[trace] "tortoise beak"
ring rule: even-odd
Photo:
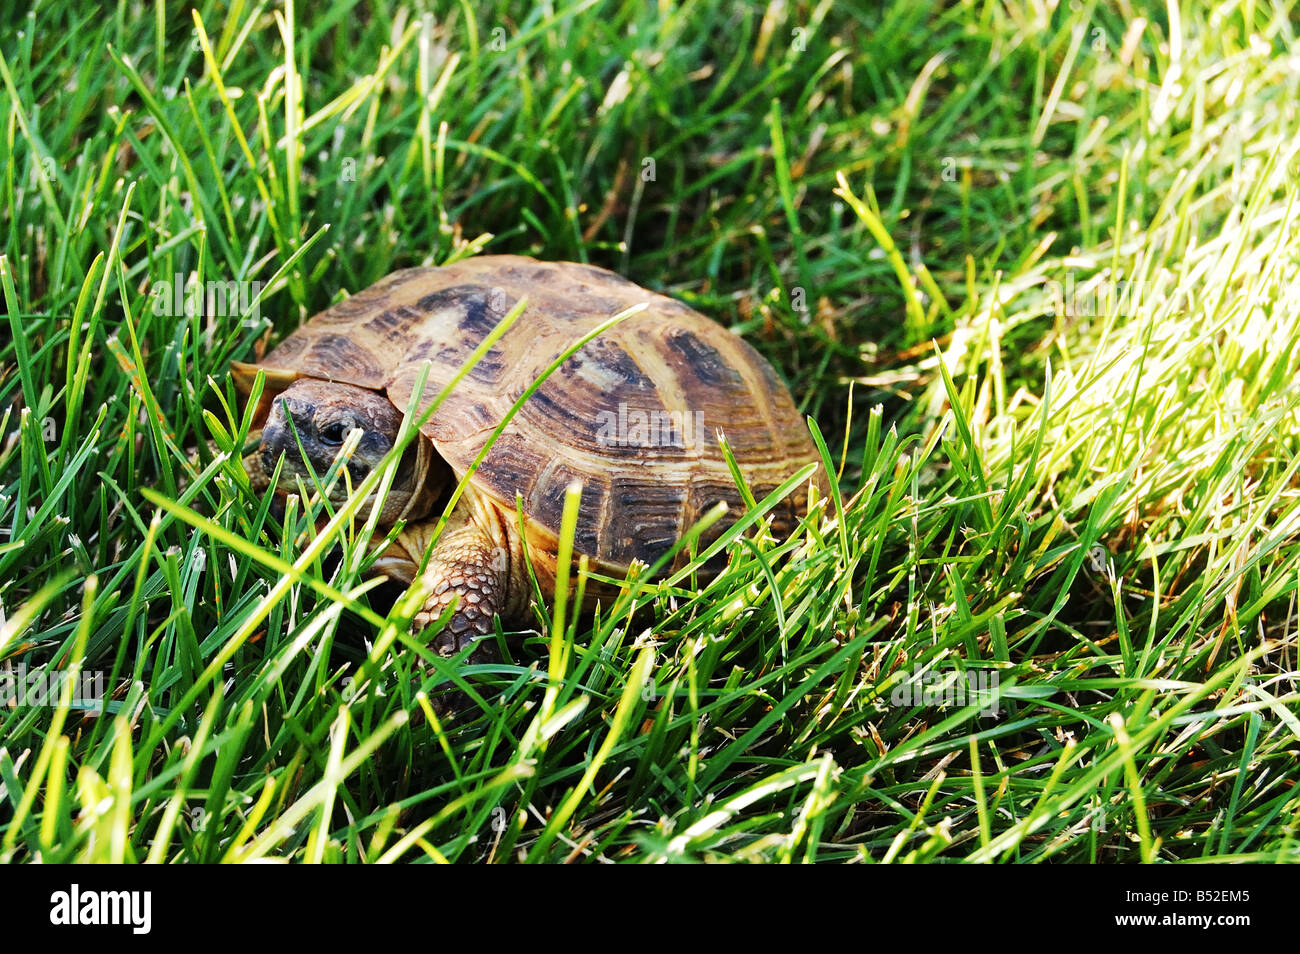
[[[273,472],[282,454],[287,456],[286,467],[289,472],[293,471],[292,463],[300,456],[293,433],[287,426],[278,423],[266,425],[263,431],[262,441],[259,452],[265,472],[269,474]],[[304,434],[296,420],[295,425],[299,435]]]
[[[279,438],[283,429],[273,428],[269,426],[263,430],[263,439],[258,454],[263,472],[269,476],[273,471],[281,453],[281,442]]]
[[[248,475],[251,489],[256,493],[264,493],[269,487],[269,474],[265,469],[263,457],[260,452],[262,441],[262,431],[250,432],[249,443],[245,444],[242,450],[241,460],[245,471]]]
[[[272,473],[281,455],[287,453],[291,461],[297,448],[293,432],[304,435],[304,423],[310,420],[309,413],[311,409],[302,402],[290,398],[280,397],[275,400],[273,409],[262,432],[262,438],[259,450],[263,468],[267,474]],[[292,420],[293,429],[286,425],[286,420]]]

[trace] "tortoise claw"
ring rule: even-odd
[[[472,644],[479,644],[472,651],[467,661],[471,664],[485,662],[496,661],[499,657],[491,638],[495,631],[490,619],[479,615],[468,615],[457,611],[444,627],[433,636],[432,647],[443,658],[453,657]],[[422,633],[441,615],[441,610],[433,611],[427,608],[414,616],[412,627],[414,633]]]

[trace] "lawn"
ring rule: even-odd
[[[1189,2],[999,0],[580,2],[282,3],[276,0],[108,5],[45,0],[6,15],[0,38],[0,414],[0,861],[1148,862],[1300,860],[1297,592],[1300,575],[1300,48],[1296,0]],[[280,515],[251,490],[238,460],[249,422],[229,375],[318,312],[401,267],[445,264],[483,251],[590,262],[682,300],[753,343],[787,381],[835,476],[832,497],[789,539],[766,534],[758,511],[718,577],[638,580],[593,615],[544,604],[500,664],[446,661],[408,629],[412,606],[366,575],[367,512],[301,500]]]

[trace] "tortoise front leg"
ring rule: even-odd
[[[437,540],[422,578],[427,595],[423,608],[413,619],[413,629],[418,633],[438,618],[455,602],[456,608],[446,627],[437,635],[433,643],[435,650],[444,656],[454,655],[470,643],[494,632],[493,615],[507,615],[510,575],[508,541],[497,540],[472,521],[466,520],[458,526],[449,525]]]

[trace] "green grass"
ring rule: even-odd
[[[37,2],[31,15],[8,14],[0,43],[0,297],[8,319],[0,353],[0,668],[103,674],[105,704],[0,705],[0,860],[293,861],[1298,861],[1297,595],[1300,578],[1300,202],[1300,51],[1295,0],[1049,4],[1016,0],[849,3],[438,3],[436,13],[343,2],[305,7],[237,1],[151,8]],[[773,360],[823,438],[838,492],[791,540],[733,540],[727,572],[701,589],[690,575],[634,588],[591,618],[538,606],[536,630],[498,666],[448,665],[406,630],[413,606],[366,578],[366,514],[349,505],[317,536],[310,504],[277,519],[249,491],[234,454],[248,428],[227,373],[327,305],[403,266],[440,263],[482,250],[590,261],[677,296],[740,333]],[[264,284],[247,315],[157,308],[156,288],[175,277]],[[902,682],[922,670],[953,680],[975,671],[996,679],[998,699],[928,699]],[[436,697],[457,685],[475,701],[452,721],[436,715]],[[1088,306],[1080,293],[1131,282],[1142,294]]]

